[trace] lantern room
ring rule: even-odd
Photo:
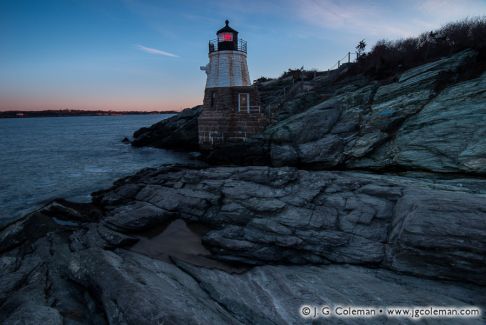
[[[225,26],[219,30],[217,32],[218,50],[237,50],[238,32],[230,27],[229,26],[229,22],[227,19],[225,22]]]
[[[226,19],[224,27],[217,31],[216,36],[217,34],[217,39],[209,42],[209,52],[222,51],[241,51],[246,53],[246,41],[242,40],[243,39],[238,39],[238,32],[229,26],[229,21]]]

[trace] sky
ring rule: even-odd
[[[207,0],[201,1],[167,0],[0,0],[0,110],[82,109],[129,110],[178,110],[202,103],[206,74],[198,68],[208,62],[208,40],[216,38],[215,32],[224,26],[224,20],[229,19],[231,27],[239,31],[239,36],[248,42],[248,64],[252,81],[262,76],[277,77],[289,68],[303,67],[310,69],[327,70],[364,38],[369,48],[379,39],[391,40],[416,35],[459,19],[486,14],[486,0],[345,0]]]

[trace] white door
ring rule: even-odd
[[[249,93],[239,93],[238,102],[238,112],[245,111],[249,113]]]

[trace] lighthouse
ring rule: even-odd
[[[199,144],[201,149],[211,149],[226,143],[244,142],[251,136],[263,130],[266,124],[266,119],[260,107],[258,92],[255,86],[251,86],[247,62],[247,42],[238,37],[238,32],[229,26],[229,21],[225,20],[225,26],[216,32],[217,39],[209,41],[209,63],[201,68],[207,75],[202,112],[198,119],[198,126]]]

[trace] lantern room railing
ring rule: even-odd
[[[247,42],[244,40],[240,38],[237,41],[237,45],[235,49],[233,50],[240,51],[246,53],[247,53]],[[218,39],[214,39],[209,41],[209,53],[215,52],[218,51]]]

